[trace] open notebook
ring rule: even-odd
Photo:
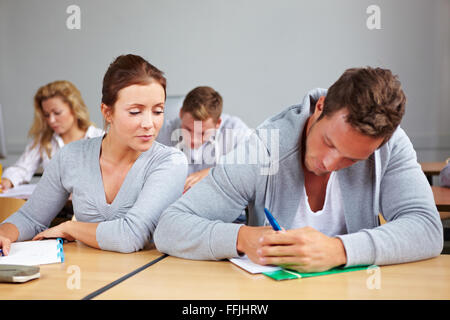
[[[32,266],[45,264],[60,263],[64,262],[63,240],[59,237],[58,239],[54,239],[35,241],[15,242],[11,244],[10,250],[8,256],[0,256],[0,265],[19,265]]]
[[[300,272],[275,266],[270,266],[260,265],[253,262],[245,255],[245,256],[237,258],[230,258],[229,260],[243,269],[252,274],[261,273],[275,280],[285,280],[305,278],[319,276],[341,273],[356,271],[366,270],[371,267],[377,267],[365,265],[349,267],[346,268],[342,267],[338,267],[322,272]]]

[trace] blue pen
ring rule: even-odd
[[[272,215],[268,209],[264,208],[265,213],[268,220],[271,225],[275,231],[280,231],[282,230],[280,226],[276,220]]]
[[[4,254],[1,248],[0,251],[1,256],[4,256]]]

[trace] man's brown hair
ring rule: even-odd
[[[366,67],[368,68],[354,68],[346,70],[341,76],[328,90],[324,103],[323,111],[319,119],[325,116],[330,116],[340,109],[346,108],[348,112],[346,121],[354,128],[363,134],[376,138],[384,137],[384,143],[390,138],[400,123],[405,111],[406,98],[397,76],[394,76],[391,71],[387,69]]]
[[[188,93],[184,100],[182,105],[181,112],[189,112],[195,120],[199,120],[202,121],[207,120],[210,116],[216,123],[221,116],[223,105],[223,101],[221,95],[216,91],[212,88],[207,86],[201,86],[195,88]]]

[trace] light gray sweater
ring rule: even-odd
[[[238,231],[241,225],[231,223],[247,205],[249,209],[249,225],[258,226],[265,225],[264,207],[268,208],[283,228],[290,228],[303,193],[304,179],[301,163],[300,137],[304,126],[314,106],[310,106],[310,99],[316,100],[327,93],[325,89],[316,89],[309,92],[301,104],[289,108],[265,121],[245,143],[247,156],[258,154],[263,156],[256,163],[249,161],[245,164],[219,164],[201,181],[163,212],[154,234],[155,243],[158,250],[172,255],[193,259],[214,260],[238,256],[236,248]],[[403,130],[398,128],[391,139],[365,161],[361,161],[337,172],[341,193],[347,230],[348,234],[339,235],[347,254],[347,266],[376,264],[380,265],[406,262],[438,256],[443,248],[443,231],[430,186],[418,163],[412,144]],[[271,128],[279,134],[279,144],[271,144],[268,132]],[[379,226],[378,214],[381,212],[388,223]],[[226,156],[231,159],[239,148]]]
[[[165,123],[158,135],[157,141],[165,145],[175,147],[184,153],[188,161],[188,175],[204,169],[213,167],[216,163],[217,158],[233,150],[239,142],[243,140],[250,129],[247,126],[240,118],[226,114],[222,114],[220,127],[216,130],[215,134],[211,136],[209,141],[205,142],[199,150],[201,154],[200,159],[195,159],[194,155],[194,151],[180,142],[181,134],[181,121],[178,117]],[[218,154],[216,156],[216,150]]]
[[[69,144],[60,150],[51,160],[30,199],[24,204],[20,210],[3,222],[15,224],[19,231],[19,241],[28,240],[47,228],[66,202],[71,192],[74,212],[77,221],[99,223],[96,233],[96,239],[101,249],[122,252],[132,252],[140,250],[150,241],[160,215],[171,203],[181,196],[187,174],[187,162],[182,152],[154,141],[150,149],[140,155],[131,168],[114,200],[111,204],[107,204],[105,196],[99,161],[102,137],[77,141]]]

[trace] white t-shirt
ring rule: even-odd
[[[311,210],[305,188],[303,188],[303,195],[301,198],[299,206],[291,229],[294,229],[309,226],[331,237],[338,235],[346,234],[347,232],[343,207],[339,184],[336,172],[332,172],[327,184],[325,200],[322,210],[315,212]]]
[[[46,152],[40,153],[40,145],[39,143],[32,149],[33,142],[30,142],[27,146],[24,153],[19,158],[14,165],[7,168],[2,177],[10,180],[15,187],[21,184],[30,182],[34,174],[41,165],[45,170],[51,159],[65,144],[61,137],[58,134],[54,133],[51,140],[51,157],[48,156]],[[104,134],[104,131],[91,125],[88,128],[83,139],[88,139],[100,136]]]

